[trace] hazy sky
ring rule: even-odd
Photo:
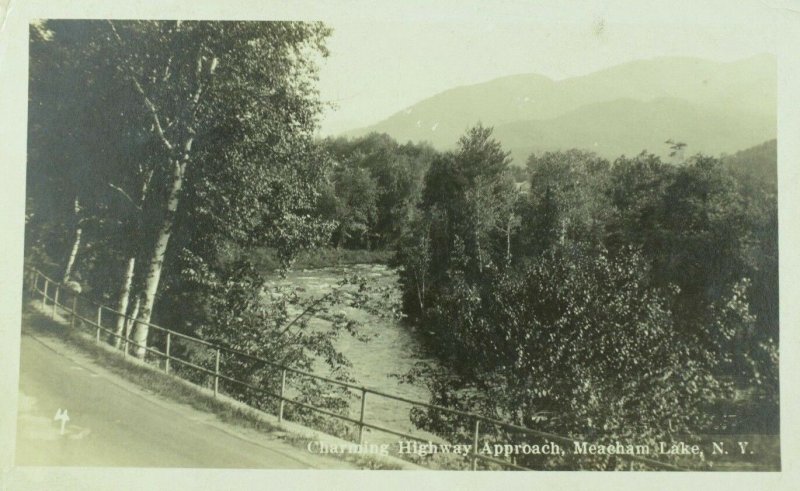
[[[319,17],[335,29],[329,41],[330,57],[321,63],[320,86],[323,98],[339,106],[327,112],[322,122],[322,134],[330,134],[375,123],[408,106],[446,89],[519,73],[539,73],[557,80],[583,74],[631,60],[661,56],[694,56],[713,60],[730,61],[765,52],[775,52],[775,30],[772,25],[780,12],[780,2],[758,1],[649,2],[607,1],[549,2],[520,0],[496,2],[426,2],[407,2],[397,5],[384,2],[352,2],[361,8],[345,16],[328,10]]]

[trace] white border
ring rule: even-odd
[[[8,0],[7,10],[0,6],[0,117],[0,226],[4,245],[0,260],[0,470],[0,489],[190,489],[379,489],[390,488],[446,489],[457,486],[462,489],[487,489],[536,486],[551,489],[671,489],[702,485],[705,489],[797,489],[798,478],[798,428],[798,309],[798,290],[793,281],[800,277],[800,259],[796,245],[800,239],[799,193],[794,186],[800,185],[800,58],[796,49],[800,44],[800,3],[790,1],[714,2],[720,24],[735,18],[738,23],[748,11],[763,9],[779,34],[778,55],[779,77],[779,207],[780,234],[782,471],[777,473],[598,473],[588,472],[516,473],[512,472],[306,471],[141,469],[121,468],[18,468],[13,467],[19,354],[22,250],[26,142],[28,22],[38,18],[62,18],[303,19],[389,19],[420,20],[489,17],[507,18],[537,16],[539,0],[480,2],[476,0],[406,1],[296,1],[290,4],[274,0],[253,1],[237,0],[142,0],[129,2],[89,1]],[[631,23],[638,18],[681,17],[681,1],[642,2],[630,1],[563,2],[563,9],[550,9],[544,20],[567,22],[578,17],[587,4],[620,12]]]

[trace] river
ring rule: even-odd
[[[372,338],[366,343],[344,332],[336,341],[336,348],[346,356],[352,364],[351,374],[358,385],[417,401],[428,402],[430,394],[425,387],[401,383],[393,375],[407,373],[417,362],[434,363],[429,359],[422,357],[420,346],[409,327],[403,325],[396,319],[374,315],[363,310],[348,307],[340,310],[361,323],[359,332]],[[330,292],[345,275],[357,274],[365,278],[369,286],[375,288],[388,288],[392,295],[399,295],[396,272],[385,265],[354,265],[350,266],[288,272],[287,278],[271,280],[276,284],[287,285],[311,297],[318,297]],[[425,438],[432,436],[416,429],[409,419],[410,405],[368,393],[364,420],[376,425],[411,433]],[[365,435],[365,442],[395,442],[398,437],[379,432],[370,432]],[[354,400],[350,415],[358,417],[360,401]]]

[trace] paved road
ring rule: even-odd
[[[98,366],[57,339],[23,331],[21,346],[19,407],[16,456],[16,465],[57,466],[124,466],[147,467],[238,468],[350,468],[345,462],[309,453],[272,437],[230,427],[218,421],[214,416],[147,393]],[[60,435],[60,423],[53,419],[58,409],[67,409],[69,418],[64,435]]]

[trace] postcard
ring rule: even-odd
[[[4,379],[3,489],[298,488],[466,487],[652,488],[700,485],[715,489],[791,489],[796,454],[795,322],[797,137],[797,6],[778,2],[358,2],[141,2],[125,5],[88,1],[7,3],[2,26],[4,185]]]

